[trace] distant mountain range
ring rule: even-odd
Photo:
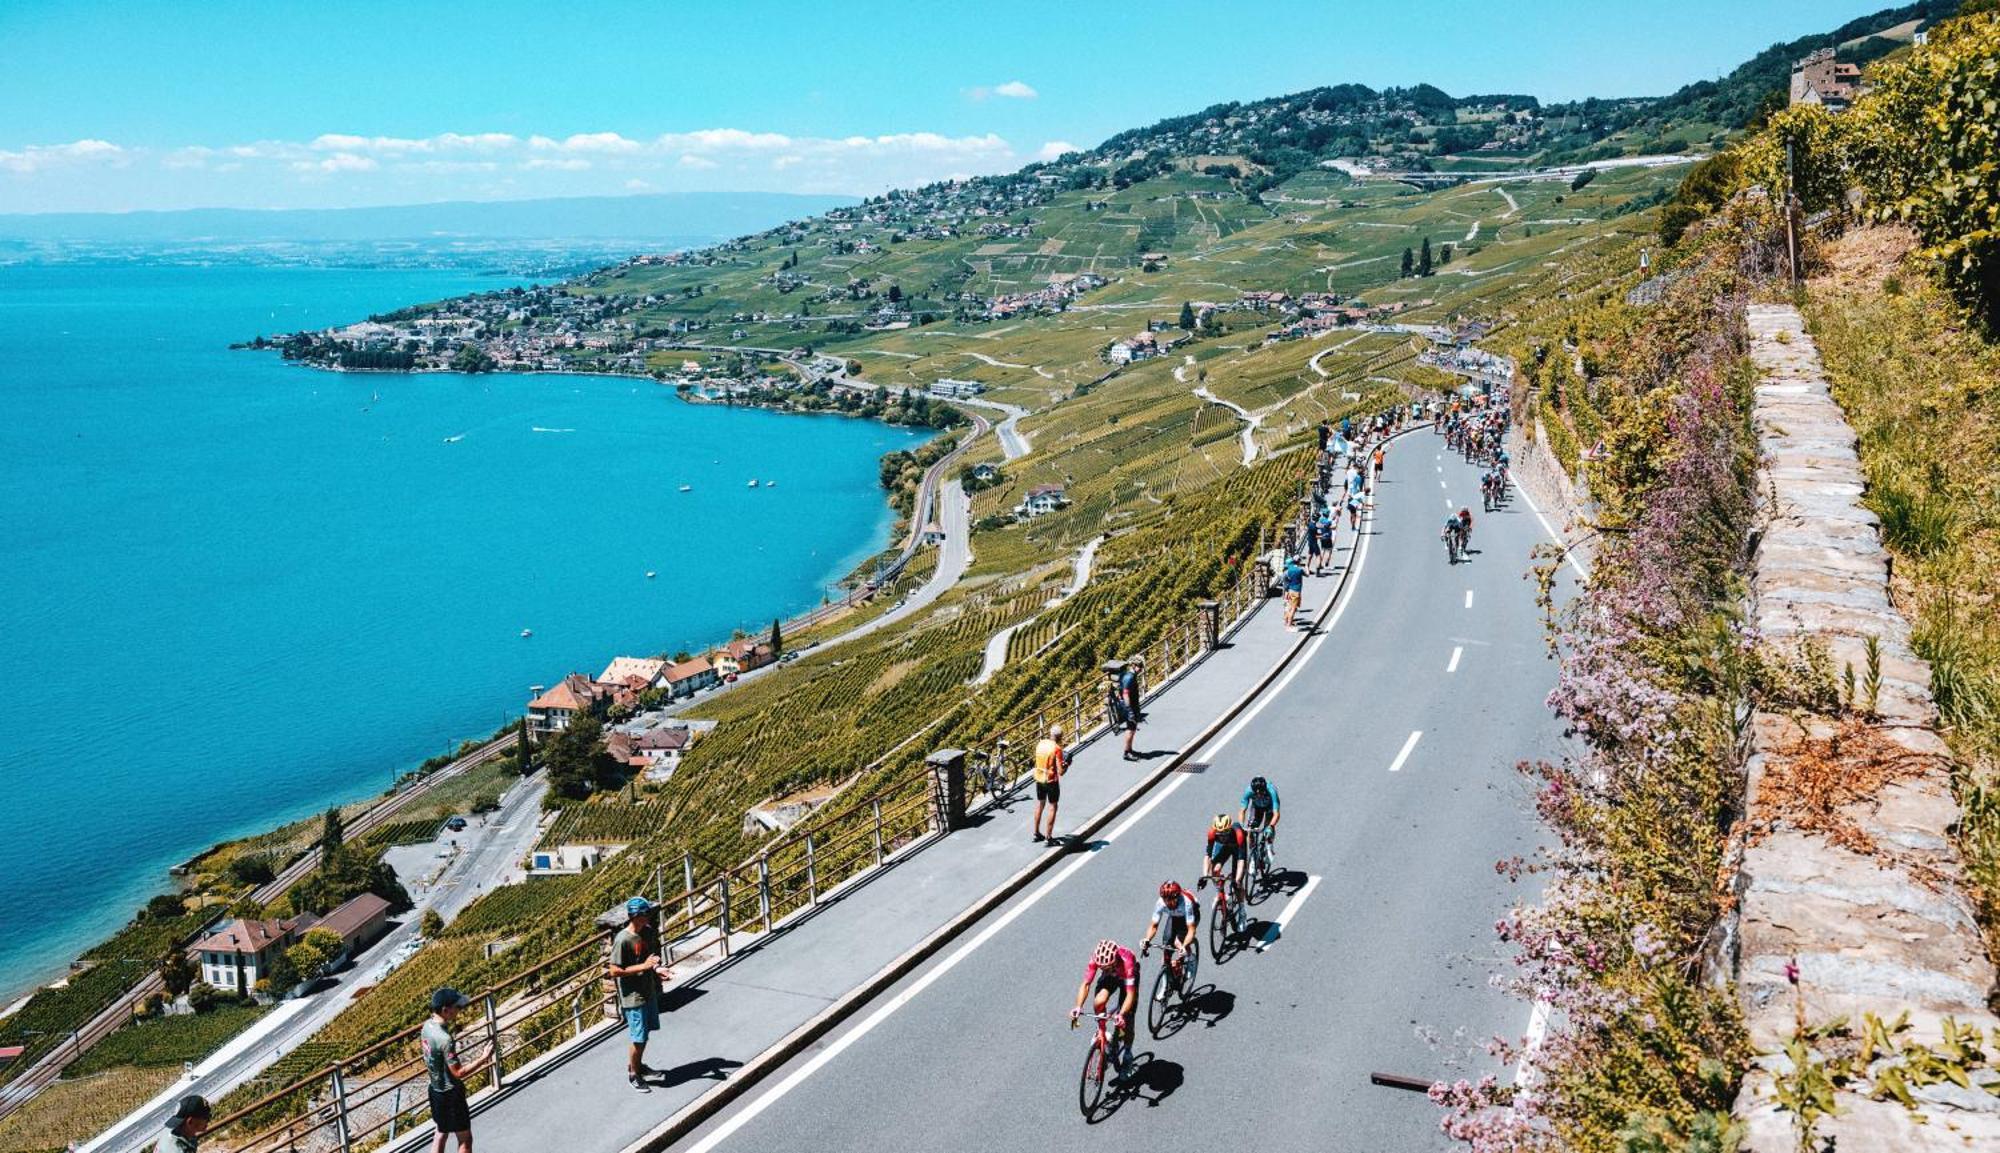
[[[765,229],[780,221],[805,217],[858,202],[850,197],[753,192],[690,192],[661,194],[484,202],[462,201],[383,207],[281,210],[205,209],[119,213],[0,214],[0,241],[39,243],[150,244],[313,242],[355,243],[389,240],[452,241],[625,240],[660,245],[704,243]]]

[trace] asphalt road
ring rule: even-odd
[[[1184,1149],[1230,1125],[1261,1148],[1359,1151],[1446,1150],[1434,1108],[1419,1094],[1370,1086],[1374,1070],[1436,1080],[1492,1071],[1482,1040],[1527,1031],[1529,1010],[1488,984],[1505,963],[1491,925],[1513,903],[1534,897],[1496,875],[1493,862],[1531,848],[1536,822],[1516,761],[1559,753],[1559,733],[1542,700],[1554,681],[1525,569],[1544,528],[1518,495],[1506,511],[1476,516],[1472,558],[1449,566],[1435,534],[1447,510],[1477,501],[1477,474],[1421,432],[1392,447],[1369,555],[1343,611],[1258,708],[1196,755],[1201,771],[1178,773],[1103,835],[1094,850],[1036,884],[680,1144],[682,1150],[951,1148]],[[1162,879],[1194,880],[1206,818],[1235,808],[1248,777],[1261,771],[1279,786],[1286,816],[1276,854],[1285,888],[1259,903],[1253,933],[1267,948],[1205,963],[1195,1014],[1164,1039],[1141,1038],[1137,1094],[1095,1125],[1078,1115],[1075,1088],[1087,1038],[1064,1020],[1091,944],[1102,935],[1136,942]]]
[[[460,848],[430,885],[411,875],[402,877],[415,903],[380,941],[305,1000],[306,1007],[294,1010],[278,1027],[220,1061],[203,1063],[196,1077],[175,1083],[173,1097],[196,1091],[216,1101],[316,1033],[352,1002],[356,991],[379,980],[378,968],[416,936],[425,910],[434,908],[449,922],[481,892],[507,881],[534,843],[545,782],[537,776],[517,783],[502,799],[502,808],[480,823],[476,817],[466,830],[399,853],[405,860],[436,861],[435,849],[455,840]],[[141,1149],[158,1135],[172,1107],[162,1104],[138,1111],[83,1148],[91,1153]]]

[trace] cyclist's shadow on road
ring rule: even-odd
[[[1128,1080],[1122,1087],[1112,1108],[1105,1111],[1097,1120],[1101,1121],[1112,1115],[1128,1101],[1141,1101],[1148,1107],[1156,1107],[1180,1088],[1185,1080],[1184,1067],[1176,1062],[1161,1059],[1149,1052],[1136,1052],[1132,1054],[1133,1070]]]

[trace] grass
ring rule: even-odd
[[[94,1136],[159,1093],[179,1077],[179,1069],[165,1067],[139,1068],[127,1066],[100,1072],[88,1077],[62,1080],[49,1087],[0,1122],[0,1153],[53,1153]]]
[[[1962,312],[1926,275],[1895,263],[1907,240],[1885,230],[1866,230],[1835,244],[1829,273],[1812,281],[1805,311],[1839,402],[1858,434],[1862,463],[1870,485],[1865,501],[1882,519],[1885,542],[1894,555],[1892,593],[1911,623],[1916,651],[1929,662],[1945,736],[1960,760],[1960,798],[1967,811],[1960,837],[1992,950],[2000,950],[2000,618],[2000,522],[1991,499],[2000,484],[2000,348],[1977,335]]]

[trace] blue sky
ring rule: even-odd
[[[1118,131],[1216,103],[1353,80],[1377,87],[1428,81],[1450,92],[1523,91],[1546,99],[1665,93],[1692,79],[1717,76],[1763,48],[1885,6],[1882,0],[1546,0],[1531,4],[1472,4],[1434,0],[1246,5],[1019,0],[1009,3],[550,2],[525,0],[277,3],[0,0],[0,211],[331,206],[698,189],[866,193],[949,176],[1011,169],[1065,143],[1089,146]]]

